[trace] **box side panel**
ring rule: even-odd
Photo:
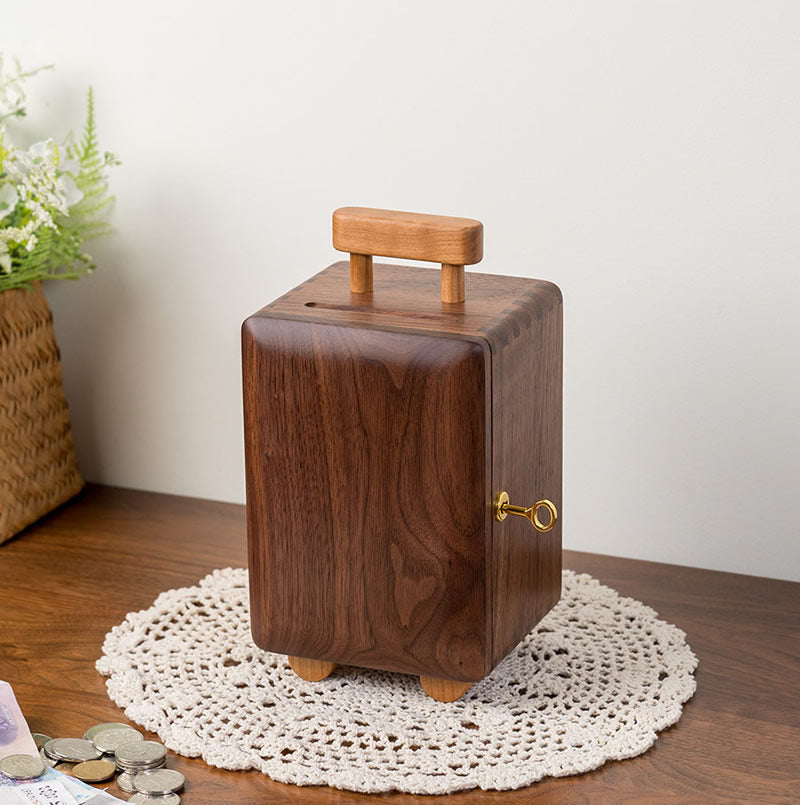
[[[550,499],[557,507],[559,515],[555,528],[546,533],[537,532],[525,518],[511,515],[501,522],[493,521],[493,665],[497,664],[559,600],[561,592],[562,530],[562,298],[557,286],[537,280],[497,324],[490,335],[493,372],[493,494],[506,489],[513,505],[529,506],[544,498]]]
[[[248,533],[253,637],[265,649],[305,657],[465,681],[481,679],[491,657],[486,619],[486,543],[491,527],[487,504],[489,435],[488,346],[467,340],[291,320],[262,315],[251,317],[243,328],[244,396]]]

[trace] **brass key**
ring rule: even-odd
[[[558,515],[555,504],[547,499],[543,499],[528,507],[517,506],[509,504],[509,497],[507,491],[500,491],[495,499],[494,508],[495,518],[499,521],[505,520],[509,513],[524,517],[529,520],[536,530],[543,533],[550,531],[556,523]],[[549,522],[543,524],[539,517],[539,512],[542,509],[548,510],[550,517]]]

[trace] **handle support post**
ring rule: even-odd
[[[366,294],[373,292],[373,259],[371,255],[367,255],[352,253],[350,255],[350,289],[352,293]]]
[[[464,265],[460,265],[443,263],[441,267],[441,298],[443,302],[450,303],[459,303],[465,301],[465,270]]]

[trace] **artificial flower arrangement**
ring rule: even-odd
[[[25,72],[17,60],[9,70],[0,52],[0,292],[28,285],[43,279],[76,279],[95,267],[91,257],[82,250],[84,242],[110,230],[103,215],[114,199],[108,193],[106,168],[119,163],[111,152],[100,152],[96,133],[93,92],[89,88],[87,116],[81,140],[77,141],[70,137],[60,146],[52,137],[24,149],[13,145],[7,129],[7,121],[26,116],[23,82],[47,67]]]
[[[12,141],[13,121],[25,115],[24,81],[40,71],[24,71],[18,61],[10,68],[0,55],[0,543],[12,538],[33,522],[80,492],[84,483],[77,464],[52,315],[40,280],[78,277],[95,268],[90,256],[83,251],[85,241],[110,230],[103,217],[112,201],[106,179],[106,169],[118,162],[112,154],[100,152],[96,135],[93,94],[89,89],[87,118],[81,139],[68,138],[61,146],[52,137],[23,149]]]

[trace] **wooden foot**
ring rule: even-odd
[[[453,681],[424,676],[420,676],[420,682],[425,692],[433,699],[440,702],[452,702],[458,699],[468,691],[474,683],[468,682]]]
[[[288,656],[288,661],[290,666],[296,675],[305,680],[313,682],[321,681],[330,675],[337,667],[337,663],[325,661],[310,659],[294,656]]]

